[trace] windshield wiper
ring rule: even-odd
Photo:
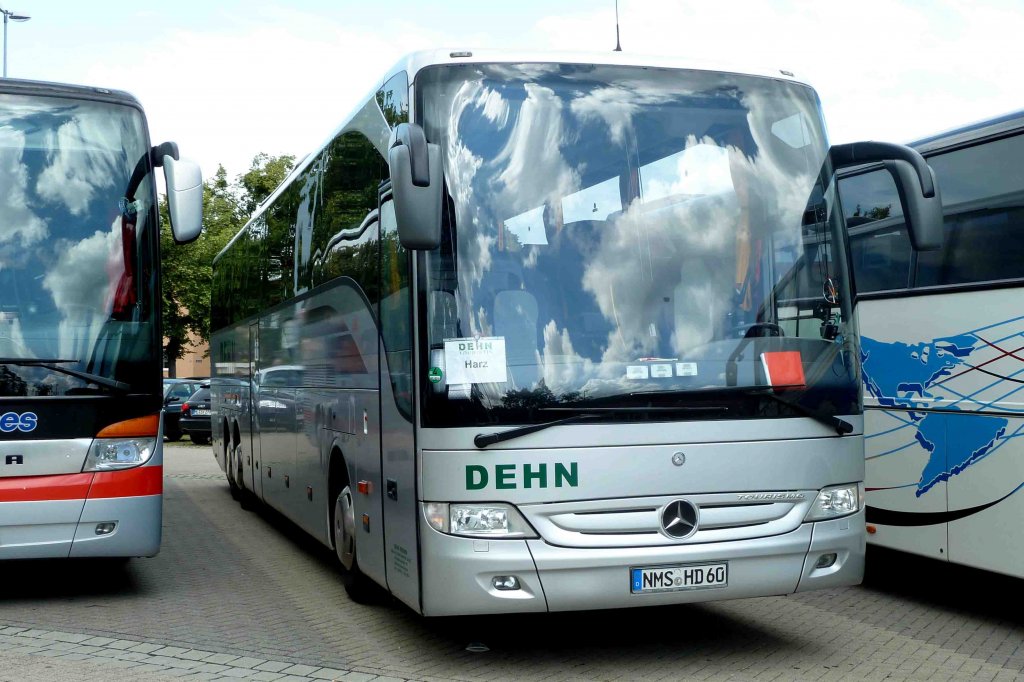
[[[543,423],[524,426],[515,428],[505,431],[487,434],[479,433],[474,438],[474,445],[481,449],[493,444],[509,440],[559,425],[578,422],[597,417],[601,415],[592,412],[588,412],[561,419]]]
[[[474,439],[474,444],[479,448],[484,448],[492,444],[508,440],[539,431],[554,426],[596,418],[618,413],[667,413],[694,412],[727,412],[729,407],[721,406],[645,406],[581,407],[564,406],[539,408],[539,412],[578,412],[572,416],[548,422],[514,428],[506,431],[487,434],[477,434]]]
[[[640,391],[632,392],[626,395],[631,398],[653,397],[651,398],[712,396],[735,393],[765,397],[788,407],[802,415],[816,420],[825,425],[835,429],[838,435],[842,436],[853,432],[853,426],[848,422],[840,418],[822,413],[782,398],[775,394],[776,390],[789,388],[796,389],[804,389],[804,385],[781,385],[769,386],[748,385],[744,386],[725,386],[688,389],[679,389]],[[605,402],[611,400],[622,399],[621,394],[594,399],[580,404],[576,409],[594,412],[601,409],[593,406],[597,402]],[[657,411],[658,407],[638,406],[634,408],[622,408],[618,407],[606,408],[612,411],[631,409],[638,411]],[[705,409],[712,410],[715,406],[692,406],[696,410]],[[675,407],[667,406],[664,410],[682,410],[684,406]]]
[[[59,366],[57,363],[64,363],[79,362],[75,359],[23,358],[0,358],[0,364],[10,364],[22,366],[39,367],[85,380],[92,383],[124,393],[129,393],[131,389],[130,384],[82,371]]]
[[[853,428],[852,424],[838,417],[821,413],[797,403],[785,400],[770,390],[769,391],[759,392],[757,394],[771,399],[805,416],[813,419],[827,426],[833,427],[839,436],[843,436],[852,432]]]

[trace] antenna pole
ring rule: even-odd
[[[616,46],[614,51],[623,51],[620,44],[619,33],[619,27],[618,4],[618,0],[615,0],[616,26]]]

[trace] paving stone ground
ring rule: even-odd
[[[347,599],[329,553],[271,511],[246,512],[234,502],[207,446],[168,446],[165,451],[165,509],[163,549],[158,557],[117,565],[100,562],[14,562],[0,566],[0,680],[118,680],[219,679],[292,680],[335,679],[359,682],[402,680],[490,682],[497,680],[760,680],[819,679],[1024,680],[1024,582],[893,553],[871,552],[868,578],[864,586],[791,596],[678,607],[545,615],[423,619],[399,604],[359,605]],[[485,653],[466,651],[476,641],[487,645]]]

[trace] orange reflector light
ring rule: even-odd
[[[877,530],[876,526],[869,524],[866,526],[866,530],[868,534],[874,534],[878,531]]]
[[[358,481],[358,492],[362,494],[366,495],[370,494],[371,489],[371,485],[369,481]]]
[[[95,437],[99,438],[138,437],[154,437],[158,434],[160,420],[158,413],[155,414],[114,423],[102,429]]]

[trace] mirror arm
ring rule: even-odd
[[[830,148],[829,155],[834,169],[868,163],[897,159],[905,161],[912,165],[917,175],[924,197],[932,199],[935,195],[935,187],[929,167],[921,154],[909,147],[902,145],[871,141],[864,141],[845,144],[835,145]]]
[[[150,152],[151,162],[154,167],[162,167],[164,163],[164,157],[169,156],[176,161],[180,160],[178,145],[174,142],[165,142],[151,148]]]
[[[427,143],[421,128],[413,128],[407,123],[402,123],[395,128],[392,134],[389,149],[401,146],[409,147],[409,152],[411,163],[411,173],[413,185],[417,187],[430,187],[430,178]]]

